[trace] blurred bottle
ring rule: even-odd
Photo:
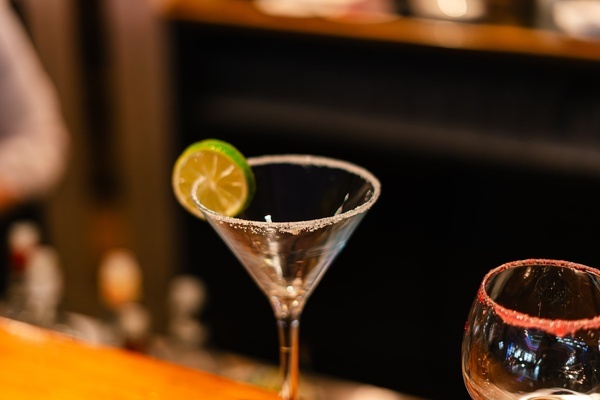
[[[9,256],[8,264],[9,268],[9,272],[8,283],[3,304],[0,311],[0,315],[10,318],[20,320],[25,309],[26,302],[25,279],[25,272],[32,252],[40,245],[41,235],[39,225],[31,221],[26,220],[14,222],[9,228],[7,236]]]
[[[131,250],[123,248],[117,248],[109,250],[105,253],[100,263],[99,272],[99,285],[100,297],[105,306],[110,310],[115,312],[128,303],[140,300],[142,293],[142,272],[136,257]]]
[[[103,256],[100,262],[98,273],[98,286],[100,299],[103,304],[107,308],[108,314],[105,318],[106,322],[111,326],[111,332],[110,336],[105,338],[105,342],[110,345],[121,347],[125,345],[125,334],[122,330],[121,322],[123,317],[122,312],[127,313],[126,308],[132,303],[137,303],[141,299],[142,293],[142,271],[136,256],[131,250],[124,248],[115,248],[107,251]]]
[[[126,304],[119,308],[117,312],[118,318],[118,326],[119,332],[123,339],[122,347],[128,350],[141,353],[148,353],[152,345],[151,316],[147,309],[142,305],[136,302],[132,302]]]
[[[27,322],[51,329],[57,329],[61,319],[59,308],[62,300],[63,290],[63,278],[57,251],[53,247],[46,245],[38,245],[30,254],[25,265],[23,286],[25,295],[25,303],[22,319]]]
[[[205,305],[207,297],[207,292],[204,284],[200,279],[190,275],[178,275],[171,279],[168,290],[168,298],[169,316],[171,320],[178,319],[194,318],[198,317]]]
[[[25,263],[23,285],[25,297],[24,307],[19,319],[31,324],[89,341],[94,337],[94,332],[89,329],[84,329],[71,318],[71,314],[64,309],[62,304],[64,291],[64,277],[59,255],[57,250],[49,245],[39,245],[32,249]]]
[[[190,275],[179,275],[172,279],[169,286],[168,298],[169,320],[168,331],[170,338],[180,346],[195,348],[203,347],[208,339],[208,329],[199,321],[200,313],[204,307],[207,297],[207,293],[204,283],[199,279]]]
[[[163,340],[158,340],[153,349],[153,355],[179,364],[208,371],[218,372],[217,362],[214,356],[206,347],[209,336],[209,330],[200,320],[200,314],[204,307],[207,299],[207,290],[202,280],[190,275],[179,275],[171,279],[168,290],[168,318],[167,337]]]

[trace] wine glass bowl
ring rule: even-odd
[[[361,220],[380,195],[380,184],[376,177],[362,167],[343,161],[325,157],[306,155],[277,155],[251,158],[247,160],[253,171],[256,181],[256,191],[252,200],[246,209],[236,217],[225,216],[207,208],[198,200],[195,185],[192,185],[192,198],[205,218],[234,254],[269,300],[277,320],[280,342],[280,366],[282,377],[281,399],[286,400],[295,400],[299,398],[298,334],[300,317],[306,301],[328,268],[347,242]]]
[[[530,259],[506,263],[488,272],[481,283],[470,311],[465,329],[462,348],[462,370],[465,384],[470,396],[475,400],[499,400],[528,399],[532,400],[569,399],[600,399],[600,271],[581,264],[561,260]]]

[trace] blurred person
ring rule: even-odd
[[[20,17],[9,0],[0,0],[0,233],[6,235],[7,227],[15,220],[23,218],[32,219],[40,219],[39,205],[58,184],[65,170],[69,143],[69,137],[56,90],[41,61]],[[5,239],[0,246],[0,272],[8,259]],[[0,284],[5,284],[0,276]]]
[[[48,193],[57,183],[63,172],[66,163],[67,133],[55,88],[47,75],[19,18],[7,0],[0,0],[0,213],[17,205],[36,199]]]

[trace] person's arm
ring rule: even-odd
[[[69,142],[68,134],[55,88],[42,66],[33,45],[20,21],[6,0],[0,0],[0,212],[19,203],[35,199],[46,194],[57,185],[64,172],[67,162],[67,153]]]

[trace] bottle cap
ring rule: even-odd
[[[138,301],[141,297],[142,273],[137,259],[132,251],[124,248],[118,248],[109,250],[105,253],[100,263],[98,280],[101,299],[110,309],[118,309],[126,304]]]
[[[207,295],[206,287],[200,279],[190,275],[180,275],[173,278],[169,285],[168,300],[171,314],[171,318],[187,317],[199,312],[204,305]]]

